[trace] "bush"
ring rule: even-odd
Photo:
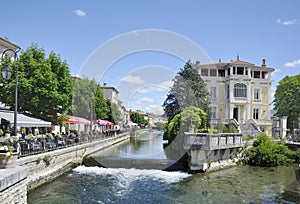
[[[288,149],[288,147],[281,144],[279,144],[270,139],[269,137],[264,134],[260,134],[256,139],[253,144],[253,147],[250,148],[246,151],[247,163],[251,165],[265,167],[283,165],[294,162],[295,154],[296,153]]]

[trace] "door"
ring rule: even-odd
[[[238,120],[239,116],[238,118],[238,111],[239,113],[238,108],[234,108],[233,111],[233,117],[236,121],[240,121]]]

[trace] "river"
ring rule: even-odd
[[[268,168],[262,168],[246,166],[239,166],[216,172],[192,175],[185,172],[168,172],[157,169],[143,169],[131,168],[128,166],[125,168],[106,166],[106,168],[95,166],[80,166],[67,173],[50,183],[42,186],[28,194],[28,203],[33,204],[62,203],[66,204],[71,203],[181,203],[293,203],[300,203],[300,176],[299,167],[295,165],[293,166]],[[99,153],[95,157],[101,157],[106,158],[109,162],[103,164],[123,163],[119,161],[142,160],[160,160],[162,163],[166,158],[162,146],[163,143],[161,134],[154,132],[153,133],[141,135],[136,140]],[[101,158],[100,162],[106,161]]]

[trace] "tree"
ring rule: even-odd
[[[121,113],[119,108],[117,104],[113,103],[111,103],[111,108],[110,106],[111,113],[111,117],[112,115],[111,121],[115,123],[115,124],[119,124],[119,123],[121,119]]]
[[[136,123],[140,126],[147,126],[149,123],[149,121],[144,118],[144,116],[137,112],[131,112],[130,114],[130,118],[132,122]]]
[[[253,144],[253,147],[250,148],[245,150],[245,162],[251,165],[265,167],[275,166],[282,165],[289,163],[294,162],[295,157],[295,153],[291,150],[289,150],[287,146],[277,143],[272,140],[266,135],[262,132],[255,140]]]
[[[104,119],[107,119],[112,122],[116,124],[118,124],[120,122],[121,118],[121,113],[119,107],[118,108],[117,104],[113,103],[109,100],[106,100],[107,106],[109,111],[108,112],[108,117]]]
[[[166,123],[164,122],[155,122],[154,125],[156,125],[158,130],[163,131],[164,131],[166,127]]]
[[[274,97],[274,109],[277,110],[276,116],[288,116],[288,126],[291,130],[293,127],[293,121],[297,120],[300,116],[300,105],[299,107],[300,101],[300,74],[293,76],[287,76],[281,80],[277,86]]]
[[[72,88],[72,82],[71,77],[67,63],[65,61],[61,61],[60,57],[53,52],[47,58],[44,50],[33,43],[31,46],[21,53],[18,62],[18,90],[18,112],[26,112],[38,118],[49,120],[47,116],[49,114],[54,114],[69,109],[71,104]],[[12,62],[11,64],[13,74],[11,80],[5,83],[0,94],[1,101],[8,106],[14,107],[15,91],[15,85],[16,83],[15,78],[16,62]]]
[[[205,113],[203,109],[192,106],[187,108],[180,113],[177,114],[168,122],[166,130],[164,134],[164,139],[168,139],[169,143],[173,141],[177,136],[181,137],[185,134],[183,133],[190,131],[190,128],[191,130],[196,132],[200,132],[206,129],[206,118],[207,114]]]
[[[208,98],[209,94],[207,90],[206,85],[198,73],[193,67],[189,61],[185,64],[184,68],[180,70],[173,81],[174,85],[169,92],[166,99],[163,104],[164,111],[166,116],[169,120],[179,113],[183,110],[190,106],[193,106],[201,108],[208,113],[209,111],[209,106]]]
[[[206,114],[203,109],[192,106],[187,108],[180,113],[177,114],[168,122],[166,130],[164,133],[163,138],[168,141],[168,145],[164,148],[169,159],[178,160],[186,166],[188,162],[188,157],[184,148],[184,138],[185,132],[188,132],[192,127],[196,133],[197,132],[206,129]]]
[[[72,109],[73,115],[80,117],[86,118],[91,120],[95,119],[95,98],[97,87],[98,86],[95,80],[89,80],[88,78],[84,78],[80,79],[76,78],[74,80],[74,84]]]
[[[109,113],[110,111],[106,101],[104,97],[104,95],[100,87],[101,86],[97,86],[95,100],[95,110],[97,119],[108,119]]]

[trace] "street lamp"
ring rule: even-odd
[[[14,54],[14,58],[16,62],[16,77],[15,94],[15,100],[14,117],[14,135],[17,136],[17,116],[18,98],[18,59],[17,52],[11,49],[5,49],[2,53],[1,58],[1,62],[3,62],[3,57],[4,57],[6,52],[12,52]],[[2,68],[2,77],[7,80],[9,80],[11,77],[12,73],[9,67],[6,66]]]

